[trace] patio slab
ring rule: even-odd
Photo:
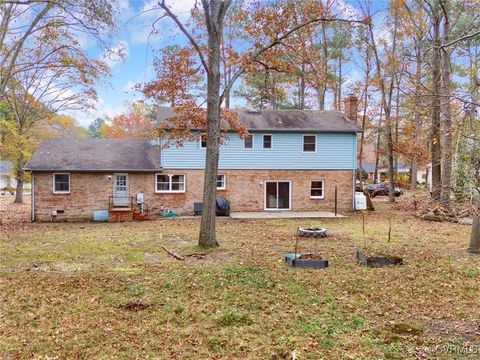
[[[301,212],[285,211],[267,211],[263,212],[231,212],[230,217],[234,219],[267,219],[290,218],[341,218],[346,217],[337,213],[336,217],[334,212],[326,211],[305,211]]]

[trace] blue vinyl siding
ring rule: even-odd
[[[254,149],[244,149],[243,142],[237,134],[229,133],[227,141],[221,147],[220,151],[219,168],[224,169],[333,169],[337,170],[350,169],[356,169],[356,146],[357,138],[355,133],[317,133],[317,151],[313,153],[303,153],[303,133],[266,133],[254,133]],[[200,148],[200,143],[196,142],[185,142],[182,147],[171,146],[162,150],[161,161],[164,169],[203,169],[205,162],[205,149]],[[273,134],[272,149],[262,149],[263,134]]]

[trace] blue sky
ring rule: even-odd
[[[136,83],[148,81],[153,78],[154,73],[152,68],[153,50],[158,49],[170,44],[186,44],[186,38],[178,32],[172,21],[168,19],[163,19],[156,24],[157,34],[152,34],[152,24],[162,13],[161,9],[148,11],[157,7],[157,0],[117,0],[118,4],[119,18],[118,30],[109,41],[112,47],[118,49],[123,47],[125,59],[109,59],[112,70],[111,76],[97,85],[98,100],[95,111],[73,114],[79,123],[84,126],[88,126],[95,118],[100,117],[113,116],[125,110],[125,104],[129,101],[133,101],[140,98],[139,94],[132,89]],[[167,3],[174,13],[182,19],[186,20],[189,16],[195,0],[167,0]],[[347,83],[358,79],[361,73],[351,65],[346,70]],[[85,39],[85,47],[96,56],[102,55],[97,45]],[[373,1],[373,7],[384,7],[388,3],[383,0]],[[245,102],[241,99],[233,99],[233,105],[243,106]],[[344,1],[348,4],[355,3],[350,1]]]

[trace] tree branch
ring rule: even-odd
[[[357,23],[364,24],[367,22],[364,20],[351,20],[347,19],[327,18],[316,18],[308,21],[292,28],[282,35],[278,37],[268,44],[256,51],[251,54],[246,64],[242,65],[232,77],[226,85],[220,97],[220,103],[222,103],[226,94],[230,91],[234,83],[247,69],[259,56],[271,48],[281,43],[281,41],[285,39],[295,32],[309,25],[324,21],[329,22],[338,22]]]
[[[179,28],[184,34],[195,49],[206,72],[209,74],[210,70],[201,50],[199,45],[190,33],[180,21],[176,15],[171,11],[165,3],[165,0],[161,0],[158,4],[165,12],[176,24]]]

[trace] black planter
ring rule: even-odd
[[[287,253],[283,255],[284,260],[291,266],[293,267],[306,268],[314,268],[319,269],[328,267],[328,260],[322,259],[302,259],[298,258],[303,254],[299,254],[291,253]]]
[[[403,265],[403,260],[401,257],[393,256],[368,256],[361,251],[357,251],[356,256],[359,262],[363,265],[371,267],[379,267],[393,265]]]

